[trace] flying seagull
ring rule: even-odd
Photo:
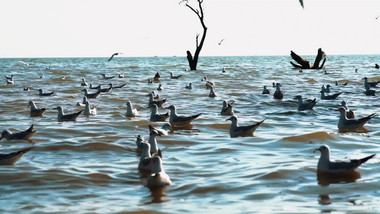
[[[121,53],[116,53],[112,54],[112,55],[108,60],[108,62],[112,60],[114,56],[116,56],[120,54],[123,54]]]
[[[303,0],[299,0],[299,1],[301,5],[303,9],[304,7],[304,5]]]
[[[225,40],[223,39],[218,43],[218,45],[222,45],[220,44]]]

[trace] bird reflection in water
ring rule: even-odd
[[[357,171],[348,171],[350,172],[340,173],[333,173],[317,172],[317,176],[318,184],[322,186],[328,186],[331,184],[335,184],[350,183],[354,182],[358,179],[361,178],[361,174]]]
[[[167,194],[165,192],[168,187],[169,186],[165,186],[165,187],[154,188],[150,188],[151,194],[151,201],[147,203],[149,204],[154,203],[162,203],[170,201],[170,199],[166,198]]]

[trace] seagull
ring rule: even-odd
[[[205,82],[206,89],[210,89],[208,88],[213,87],[216,85],[214,83],[208,80],[207,76],[203,76],[205,77],[201,80]]]
[[[150,117],[150,121],[164,121],[169,117],[169,113],[168,112],[163,114],[159,114],[158,111],[158,106],[155,104],[151,104],[150,106],[151,112]]]
[[[35,105],[34,101],[30,100],[32,101],[29,101],[28,107],[30,107],[30,117],[36,117],[43,116],[44,112],[45,114],[46,108],[39,108]]]
[[[317,169],[319,174],[320,173],[347,173],[352,172],[362,164],[364,163],[375,156],[375,154],[366,157],[361,159],[354,159],[347,161],[331,161],[330,158],[330,149],[327,145],[323,145],[316,149],[316,150],[320,151],[321,155],[319,159]]]
[[[136,137],[136,139],[135,144],[136,142],[136,148],[137,152],[141,152],[141,145],[143,142],[148,143],[146,142],[145,142],[144,138],[139,135]],[[150,155],[150,152],[149,153]]]
[[[212,98],[213,98],[217,97],[216,93],[214,91],[214,87],[212,87],[214,86],[210,87],[209,97]]]
[[[84,91],[84,96],[88,98],[89,99],[94,99],[98,97],[99,96],[101,92],[99,91],[98,91],[95,93],[93,93],[89,94],[87,89],[86,89],[81,90]]]
[[[173,105],[169,105],[171,106],[164,108],[171,110],[169,120],[170,124],[174,127],[179,126],[179,127],[186,126],[190,125],[190,124],[194,119],[198,118],[201,114],[202,113],[191,116],[183,116],[177,115],[176,111],[176,107]]]
[[[70,114],[64,114],[64,111],[62,107],[60,106],[57,107],[52,109],[57,110],[58,110],[58,122],[71,121],[76,121],[77,117],[83,112],[83,109],[78,112]]]
[[[85,78],[82,78],[81,86],[88,86],[87,81],[86,83]]]
[[[159,84],[158,88],[156,89],[159,91],[163,90],[162,84]]]
[[[149,96],[149,100],[148,105],[149,106],[153,104],[155,104],[159,107],[163,107],[162,106],[166,101],[166,99],[158,100],[154,100],[154,94],[152,93],[150,93],[146,96]]]
[[[120,54],[123,54],[121,53],[115,53],[113,54],[112,54],[110,58],[109,57],[108,62],[112,60],[114,56],[116,56]]]
[[[125,77],[124,73],[119,73],[118,76],[118,78],[125,78]]]
[[[126,106],[127,104],[127,108],[126,117],[134,117],[139,116],[139,114],[136,108],[133,108],[133,106],[131,102],[129,101],[127,101]]]
[[[160,153],[158,148],[157,139],[156,141],[156,136],[161,136],[157,131],[153,129],[153,130],[150,131],[150,134],[148,142],[149,143],[151,147],[150,152],[153,156],[153,154],[158,154]]]
[[[140,142],[138,147],[140,152],[140,160],[138,166],[138,170],[142,173],[151,173],[152,169],[152,165],[151,148],[150,144],[145,142]],[[141,140],[140,138],[139,140]]]
[[[221,115],[227,115],[231,116],[234,115],[233,107],[234,101],[228,101],[224,100],[223,102],[223,106],[221,111]]]
[[[87,116],[92,115],[96,115],[97,113],[96,107],[92,107],[91,109],[90,104],[90,102],[88,101],[85,102],[85,107],[83,113],[83,114]]]
[[[339,84],[338,81],[335,81],[335,85],[338,86],[339,85],[346,86],[348,83],[348,81],[344,82],[346,83]]]
[[[104,74],[100,74],[104,77],[102,78],[106,80],[112,79],[116,76],[107,76],[107,75],[103,73]]]
[[[110,89],[118,89],[124,87],[126,84],[125,83],[117,86],[115,86],[111,83],[107,84],[112,88]]]
[[[362,78],[364,79],[364,87],[368,87],[366,86],[371,87],[376,87],[377,84],[380,83],[380,81],[372,82],[368,82],[368,78],[366,77]]]
[[[7,154],[0,154],[0,165],[12,165],[16,162],[25,154],[33,148],[31,147],[29,148],[23,149],[16,152],[14,152]]]
[[[169,123],[165,123],[162,127],[163,128],[158,128],[151,126],[153,125],[148,125],[150,133],[153,129],[154,130],[159,133],[160,136],[166,136],[170,133],[168,132],[172,133],[173,131],[170,124]]]
[[[89,89],[97,89],[101,88],[101,87],[100,83],[98,86],[94,86],[90,83]]]
[[[374,113],[368,116],[358,119],[351,118],[347,118],[345,108],[341,107],[339,107],[338,110],[340,113],[340,115],[338,123],[338,127],[341,131],[342,128],[343,130],[348,129],[355,129],[363,127],[366,123],[376,115],[376,113]]]
[[[107,88],[100,88],[102,87],[98,88],[98,92],[104,93],[108,93],[111,92],[113,87],[112,86],[112,82],[111,85]]]
[[[190,81],[189,85],[186,85],[185,87],[186,89],[190,89],[191,91],[192,87],[192,83]]]
[[[262,94],[270,94],[270,92],[265,85],[264,87],[263,85],[263,90]]]
[[[321,93],[321,100],[331,100],[335,99],[340,95],[344,92],[342,92],[336,93],[332,95],[325,95],[325,92],[323,91],[319,92]]]
[[[224,40],[223,38],[218,44],[219,45],[221,45]]]
[[[38,132],[35,130],[33,130],[33,125],[34,127],[33,123],[27,130],[15,133],[13,133],[9,130],[4,130],[1,135],[0,140],[4,138],[8,141],[15,140],[22,140],[31,141],[31,138]]]
[[[84,96],[82,102],[83,103],[77,102],[76,106],[82,107],[85,106],[86,101],[87,103],[87,98],[88,97]]]
[[[232,116],[226,120],[231,120],[230,133],[230,137],[246,137],[253,136],[254,131],[263,123],[265,119],[252,125],[244,126],[239,126],[238,123],[238,118],[235,116]]]
[[[8,80],[13,80],[14,75],[13,74],[9,76],[4,75],[5,79]]]
[[[283,93],[282,93],[280,88],[281,84],[280,83],[276,83],[276,91],[274,93],[274,98],[277,99],[283,99]]]
[[[24,87],[23,90],[25,91],[29,91],[32,90],[28,87]]]
[[[147,187],[151,189],[161,188],[169,186],[172,184],[170,178],[164,170],[162,165],[162,161],[161,157],[157,156],[153,156],[155,157],[152,157],[152,174],[148,177],[147,182]]]
[[[377,91],[369,88],[371,87],[367,86],[365,87],[366,91],[365,89],[365,94],[368,96],[375,96],[375,92]]]
[[[54,95],[55,92],[54,91],[50,92],[48,92],[44,93],[43,89],[38,89],[39,93],[39,96],[50,96]]]
[[[5,79],[7,84],[8,85],[14,84],[13,76],[12,74],[10,78],[6,76],[5,75]]]
[[[303,0],[299,0],[299,2],[301,5],[304,10],[304,5]]]
[[[172,72],[170,72],[171,78],[172,79],[178,79],[183,76],[182,74],[180,75],[174,76]]]
[[[158,71],[157,71],[153,79],[155,81],[159,81],[161,76],[160,75]]]
[[[312,100],[309,99],[304,102],[301,95],[298,95],[294,98],[298,100],[298,111],[311,110],[312,110],[316,103],[316,98],[315,98]]]
[[[341,107],[345,109],[346,111],[346,116],[348,119],[352,119],[355,118],[355,115],[353,111],[349,109],[345,101],[343,100],[341,103]]]

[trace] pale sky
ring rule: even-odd
[[[122,52],[124,57],[145,56],[186,56],[186,50],[195,51],[195,35],[203,31],[196,15],[177,0],[33,0],[0,0],[0,57],[107,57],[116,52]],[[265,55],[288,55],[291,49],[300,55],[315,54],[320,46],[328,55],[337,54],[380,54],[380,16],[380,0],[304,0],[305,10],[301,7],[298,0],[204,0],[205,23],[208,28],[208,34],[201,55],[206,56]],[[195,0],[189,0],[190,4],[195,5]],[[217,44],[223,38],[222,46]]]

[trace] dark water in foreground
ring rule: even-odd
[[[27,66],[20,61],[28,62],[28,59],[0,59],[0,76],[14,74],[15,85],[7,85],[4,79],[0,84],[0,129],[25,130],[33,123],[38,132],[33,139],[33,143],[0,141],[0,153],[6,153],[33,146],[33,150],[28,153],[13,166],[0,166],[0,213],[110,213],[151,211],[166,213],[313,213],[321,212],[344,213],[380,213],[380,186],[379,143],[380,137],[379,116],[366,125],[367,132],[339,133],[337,128],[338,116],[337,108],[344,99],[359,118],[380,110],[379,96],[364,96],[363,76],[380,79],[380,71],[371,67],[380,61],[380,56],[329,56],[326,64],[328,75],[321,71],[305,71],[301,73],[291,68],[290,57],[202,57],[197,72],[184,72],[187,65],[184,58],[116,58],[108,64],[106,58],[82,58],[36,59]],[[139,134],[148,139],[148,124],[163,124],[149,122],[148,97],[144,96],[157,88],[158,83],[148,84],[147,79],[153,77],[156,71],[160,71],[163,91],[158,92],[161,97],[168,99],[168,104],[176,104],[179,115],[204,114],[193,122],[193,130],[178,130],[172,135],[158,138],[159,147],[163,150],[164,167],[174,184],[162,194],[153,193],[145,186],[145,179],[140,178],[137,168],[139,158],[135,152],[135,136]],[[358,158],[374,153],[379,155],[359,168],[360,178],[335,181],[330,179],[318,182],[316,171],[319,154],[312,151],[323,143],[329,145],[335,159]],[[97,105],[98,115],[89,117],[80,116],[76,122],[57,123],[57,111],[51,109],[60,105],[69,113],[82,108],[74,105],[82,100],[83,94],[80,84],[82,76],[95,85],[112,83],[116,86],[126,82],[126,87],[102,95],[90,104]],[[255,137],[230,138],[228,132],[230,122],[220,112],[223,100],[235,100],[235,108],[241,126],[266,118],[264,124],[256,130]],[[298,112],[294,96],[299,94],[306,98],[317,98],[318,102],[313,111]],[[285,98],[281,101],[274,100],[272,96],[261,95],[262,85],[267,85],[273,94],[272,82],[281,82]],[[332,101],[320,101],[319,91],[323,84],[331,84],[333,92],[344,91],[342,97]],[[28,100],[34,100],[38,106],[49,109],[43,118],[29,118]],[[205,75],[216,84],[217,98],[209,98],[202,79]],[[139,109],[140,117],[129,119],[125,117],[127,99]],[[37,91],[23,92],[23,86],[57,92],[54,97],[39,97]],[[126,79],[102,80],[101,73],[113,75],[124,72]],[[171,80],[169,72],[185,75],[177,80]],[[347,86],[335,86],[336,79],[340,82],[350,81]],[[193,83],[193,90],[183,89],[189,82]],[[226,73],[220,72],[226,66]]]

